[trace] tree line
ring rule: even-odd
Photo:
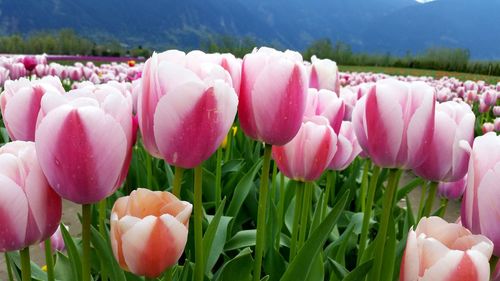
[[[430,48],[419,54],[412,54],[408,52],[405,56],[396,56],[389,53],[383,54],[373,54],[356,52],[346,43],[339,41],[333,43],[328,39],[319,39],[310,44],[303,52],[304,59],[310,60],[311,56],[315,55],[320,58],[329,58],[342,65],[395,67],[440,70],[500,76],[500,61],[477,61],[471,59],[469,50],[465,49],[438,47]],[[0,53],[13,53],[36,54],[44,53],[51,54],[78,55],[149,57],[152,53],[152,49],[141,46],[131,48],[111,38],[105,42],[97,43],[87,38],[80,36],[70,29],[64,29],[57,32],[39,32],[26,37],[19,35],[0,36]],[[223,35],[210,35],[201,41],[200,49],[209,52],[229,52],[238,57],[242,57],[247,53],[251,52],[254,47],[263,43],[251,37],[238,37]]]

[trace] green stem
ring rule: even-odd
[[[327,180],[324,197],[323,198],[323,207],[321,217],[321,222],[326,216],[326,215],[328,208],[328,204],[331,192],[331,190],[334,190],[335,186],[335,180],[336,172],[334,171],[327,171]]]
[[[221,188],[222,168],[222,148],[218,147],[216,154],[216,174],[215,195],[215,201],[216,211],[219,207],[221,202],[222,194]]]
[[[54,275],[54,271],[53,256],[51,246],[51,241],[50,236],[49,238],[45,240],[45,245],[44,243],[45,249],[45,256],[47,271],[47,280],[49,281],[53,281],[55,280]]]
[[[362,178],[360,196],[359,201],[360,208],[363,213],[365,212],[366,205],[366,201],[365,200],[367,192],[368,186],[368,175],[370,167],[370,162],[367,158],[365,161],[365,162],[363,174]]]
[[[374,264],[370,280],[382,280],[381,275],[382,273],[383,259],[385,255],[385,248],[389,226],[390,217],[392,213],[395,200],[394,200],[399,180],[402,170],[392,169],[391,168],[388,181],[387,188],[384,193],[382,214],[380,224],[379,231],[377,235],[377,240],[374,253],[375,253]],[[388,275],[392,276],[393,272],[383,272],[383,277]]]
[[[295,256],[297,251],[297,244],[299,233],[299,226],[303,201],[304,201],[305,186],[303,182],[296,182],[296,194],[295,201],[294,218],[292,228],[290,249],[289,260],[291,262]]]
[[[105,220],[106,220],[107,214],[107,199],[105,198],[99,202],[99,231],[103,238],[107,237],[107,228]],[[108,280],[106,263],[102,259],[100,263],[101,267],[100,273],[101,275],[101,281],[106,281]]]
[[[181,188],[182,180],[184,172],[185,169],[177,166],[176,165],[175,170],[173,186],[173,195],[180,199]]]
[[[420,198],[419,207],[417,215],[417,223],[419,222],[423,215],[425,204],[425,198],[427,191],[427,184],[428,183],[424,182],[421,189],[421,194]]]
[[[233,136],[233,132],[232,128],[231,128],[228,133],[227,138],[226,146],[225,151],[224,161],[227,162],[229,161],[230,157],[231,147]]]
[[[195,271],[194,273],[195,281],[203,281],[204,277],[204,265],[203,238],[202,219],[203,221],[202,190],[202,166],[200,165],[195,168],[194,173],[194,223],[195,255]]]
[[[312,200],[312,196],[313,186],[311,182],[307,182],[305,183],[304,192],[304,196],[301,210],[301,214],[299,230],[299,237],[297,245],[296,251],[299,252],[303,245],[305,240],[306,240],[307,228],[310,211]]]
[[[91,236],[90,238],[91,216],[91,204],[83,204],[82,207],[82,248],[83,252],[82,261],[82,281],[91,281],[90,258],[90,242]]]
[[[21,250],[20,249],[21,267],[22,277],[22,281],[31,281],[31,267],[30,258],[29,247],[27,247]]]
[[[498,257],[494,255],[493,254],[489,262],[490,266],[490,275],[493,279],[494,276],[494,273],[499,260],[499,257]]]
[[[13,275],[10,261],[10,257],[8,255],[6,251],[5,255],[5,259],[7,271],[8,273],[9,281],[13,281],[14,279]]]
[[[441,209],[438,215],[439,216],[442,218],[444,218],[444,214],[445,215],[449,200],[446,198],[442,198],[441,201]]]
[[[425,206],[423,215],[427,217],[431,214],[434,201],[437,191],[438,186],[438,182],[431,182],[429,185],[429,193],[426,202],[426,206]]]
[[[377,184],[381,169],[377,166],[374,166],[372,176],[369,183],[368,193],[365,206],[362,224],[362,228],[359,245],[359,250],[358,254],[357,263],[360,266],[364,252],[366,247],[369,229],[369,224],[371,216],[372,208],[376,192]]]
[[[165,273],[164,278],[163,276],[162,281],[172,281],[173,279],[173,273],[174,267],[170,267]]]
[[[273,167],[271,181],[271,186],[272,194],[271,192],[272,198],[272,199],[274,202],[278,191],[276,187],[276,183],[277,169],[277,163],[273,161]]]
[[[145,155],[146,174],[146,182],[147,186],[149,189],[153,189],[152,182],[152,158],[144,149],[143,151]]]
[[[260,183],[259,198],[258,209],[257,226],[256,237],[255,258],[253,280],[256,281],[260,281],[263,254],[264,250],[264,246],[266,234],[266,219],[267,201],[269,185],[269,175],[271,158],[272,146],[266,143],[264,151],[263,164],[263,168]]]
[[[281,234],[281,231],[283,224],[284,211],[285,207],[284,208],[285,202],[285,191],[284,174],[280,172],[280,184],[279,189],[280,187],[279,194],[280,196],[278,206],[278,219],[279,231]],[[276,249],[280,249],[280,241],[281,235],[277,235],[276,240]]]

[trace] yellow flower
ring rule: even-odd
[[[45,266],[42,266],[41,270],[45,272],[47,272],[47,265],[43,265]]]
[[[223,149],[226,149],[227,145],[227,142],[228,136],[226,135],[221,145],[222,150]],[[238,128],[237,126],[234,126],[230,129],[232,129],[232,135],[235,136],[237,132]]]

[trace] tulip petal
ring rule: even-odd
[[[28,202],[25,194],[20,186],[19,186],[13,181],[5,176],[0,174],[0,226],[1,224],[0,233],[0,251],[5,252],[3,251],[19,250],[19,247],[24,247],[23,243],[25,239],[28,220]]]

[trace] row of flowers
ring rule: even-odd
[[[204,280],[207,248],[203,248],[202,164],[218,150],[235,122],[249,138],[263,144],[264,151],[257,212],[253,279],[261,280],[262,260],[266,253],[266,224],[271,158],[283,175],[297,184],[293,224],[290,230],[289,263],[293,263],[307,243],[308,229],[313,230],[310,213],[313,206],[315,184],[326,170],[343,171],[357,158],[369,159],[368,165],[373,165],[368,196],[356,195],[363,203],[363,221],[357,249],[358,263],[371,259],[374,263],[368,274],[369,280],[391,280],[393,273],[382,269],[386,257],[395,254],[386,239],[397,228],[392,222],[399,180],[403,170],[408,170],[429,182],[426,206],[418,213],[419,226],[405,234],[407,244],[401,265],[400,280],[460,280],[490,280],[489,261],[491,254],[500,255],[500,233],[496,226],[496,185],[498,164],[500,160],[500,138],[491,132],[474,138],[475,127],[496,120],[499,85],[468,81],[461,82],[453,78],[403,77],[396,79],[376,74],[339,74],[335,62],[314,58],[307,64],[297,52],[261,48],[239,60],[230,54],[206,54],[199,51],[185,53],[173,50],[153,55],[144,65],[127,66],[116,64],[108,67],[74,64],[82,76],[69,77],[76,82],[87,78],[89,82],[74,83],[68,92],[63,88],[61,73],[48,77],[54,67],[39,60],[32,69],[26,61],[3,63],[12,78],[14,65],[23,63],[24,71],[44,78],[31,80],[24,78],[6,81],[0,102],[3,120],[12,142],[0,148],[2,191],[0,221],[5,230],[0,233],[0,251],[20,250],[47,239],[57,230],[61,217],[61,197],[82,205],[83,227],[82,281],[90,278],[89,251],[90,207],[116,192],[126,180],[139,129],[141,142],[149,154],[175,167],[176,179],[170,193],[140,189],[116,200],[110,216],[111,245],[116,259],[123,269],[150,278],[157,277],[179,260],[188,241],[188,223],[191,219],[194,226],[194,280]],[[435,193],[439,188],[440,195],[454,199],[465,193],[462,205],[461,227],[430,216]],[[381,167],[388,170],[376,237],[369,237],[375,193]],[[194,169],[193,204],[180,200],[182,172],[186,169]],[[104,69],[121,78],[105,83],[91,79]],[[326,211],[333,190],[328,184],[322,194]],[[222,198],[219,186],[215,193],[217,208]],[[130,70],[136,71],[132,83],[126,82]],[[40,76],[35,69],[49,69]]]

